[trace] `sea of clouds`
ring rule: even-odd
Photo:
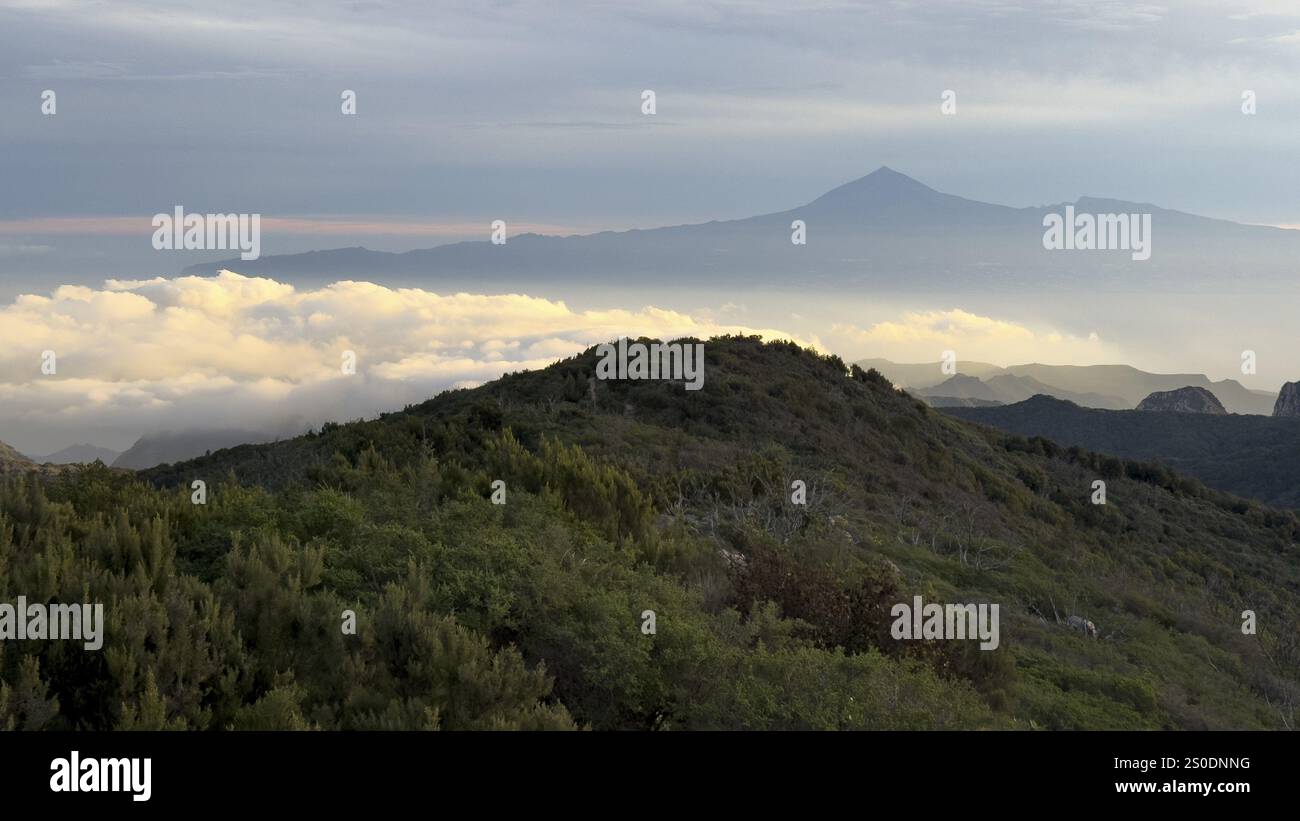
[[[732,305],[688,311],[659,307],[577,309],[558,299],[518,294],[447,293],[354,280],[307,288],[223,270],[219,275],[108,281],[98,288],[66,284],[45,295],[23,294],[0,308],[0,440],[34,456],[82,442],[123,451],[144,434],[214,429],[256,431],[271,437],[296,435],[327,421],[350,421],[420,402],[448,388],[475,386],[508,372],[539,368],[621,336],[668,339],[738,333],[792,341],[851,360],[874,355],[900,361],[938,361],[943,350],[955,350],[960,359],[993,361],[1121,361],[1124,354],[1093,335],[1075,336],[961,310],[906,310],[859,324],[821,321],[790,312],[788,302],[781,311],[753,312]],[[56,354],[56,374],[42,374],[43,354]],[[343,373],[344,354],[355,352],[356,374]]]
[[[368,282],[342,281],[311,290],[227,271],[215,277],[179,277],[132,281],[108,280],[103,287],[61,286],[47,296],[27,294],[0,308],[0,439],[27,453],[44,453],[80,441],[123,450],[146,432],[213,428],[263,430],[289,436],[325,421],[346,421],[420,402],[447,388],[477,385],[511,371],[539,368],[620,336],[676,337],[742,333],[807,342],[777,329],[748,327],[660,308],[575,310],[562,301],[523,295],[441,294],[414,288],[392,288]],[[42,354],[55,352],[57,372],[49,376],[41,372]],[[356,353],[356,375],[342,372],[345,351]]]

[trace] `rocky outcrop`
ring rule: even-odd
[[[1288,382],[1282,386],[1272,414],[1275,417],[1300,417],[1300,382]]]
[[[1227,411],[1214,394],[1204,388],[1189,386],[1170,391],[1153,392],[1140,402],[1135,410],[1142,411],[1153,411],[1226,415]]]
[[[1075,630],[1083,633],[1094,639],[1098,637],[1098,629],[1092,621],[1076,615],[1071,615],[1064,622],[1065,626],[1072,630]]]

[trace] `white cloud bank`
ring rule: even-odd
[[[48,296],[24,295],[0,309],[0,439],[29,452],[42,453],[82,440],[123,449],[144,432],[204,428],[238,428],[290,433],[327,420],[348,420],[422,401],[448,387],[476,385],[511,371],[540,368],[617,336],[702,337],[726,333],[756,333],[768,338],[796,338],[779,330],[749,327],[649,306],[638,309],[573,310],[563,302],[524,295],[443,294],[348,280],[313,290],[225,271],[218,276],[107,282],[102,289],[63,285]],[[49,376],[40,371],[45,350],[56,353],[57,373]],[[344,351],[356,352],[356,375],[342,373]]]
[[[0,439],[26,452],[41,455],[80,441],[123,450],[145,433],[217,428],[254,430],[289,436],[328,420],[346,421],[420,402],[449,387],[473,386],[511,371],[539,368],[620,336],[682,337],[742,333],[789,339],[853,359],[876,355],[900,361],[935,361],[948,348],[967,360],[980,359],[1002,364],[1029,361],[1088,362],[1123,361],[1121,353],[1094,336],[1080,338],[955,309],[907,313],[866,327],[831,325],[824,341],[775,328],[738,324],[743,309],[685,312],[654,307],[575,310],[564,302],[525,295],[440,294],[416,288],[391,288],[369,282],[345,281],[310,290],[226,271],[217,276],[106,282],[101,289],[64,285],[46,296],[24,294],[0,309]],[[43,352],[55,352],[58,373],[46,376],[41,369]],[[345,351],[356,352],[356,375],[341,372]]]
[[[983,361],[1004,366],[1031,362],[1080,365],[1124,362],[1130,359],[1119,346],[1104,342],[1096,332],[1084,336],[1072,335],[1050,328],[1037,328],[1016,322],[983,316],[954,307],[947,310],[909,311],[897,319],[878,322],[866,328],[848,324],[833,324],[826,336],[832,350],[848,352],[854,358],[878,357],[900,362],[937,362],[946,350],[954,350],[959,360]]]

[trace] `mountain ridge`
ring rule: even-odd
[[[1036,436],[1048,439],[1063,447],[1075,446],[1128,459],[1153,460],[1201,481],[1209,487],[1284,508],[1300,508],[1300,419],[1257,415],[1229,414],[1172,413],[1086,408],[1048,396],[1037,396],[1023,402],[996,407],[942,408],[943,413],[1022,436]]]
[[[1290,261],[1300,250],[1300,231],[1248,225],[1125,201],[1080,198],[1077,203],[1128,212],[1144,208],[1158,216],[1152,259],[1136,262],[1123,250],[1076,253],[1049,252],[1043,248],[1043,217],[1062,206],[1010,207],[944,193],[884,166],[794,208],[740,219],[566,236],[519,234],[498,245],[485,240],[464,241],[398,253],[349,248],[266,256],[248,262],[235,258],[189,266],[185,274],[211,275],[226,268],[248,275],[316,282],[361,276],[415,283],[439,283],[457,287],[524,284],[543,274],[563,282],[620,281],[644,275],[679,284],[693,284],[706,275],[715,284],[759,282],[773,286],[788,282],[793,270],[810,283],[894,290],[941,284],[954,288],[1005,289],[1032,284],[1050,290],[1071,289],[1084,277],[1091,288],[1204,290],[1245,275],[1260,287],[1293,288]],[[806,244],[791,243],[793,221],[805,221]]]
[[[1252,390],[1233,379],[1211,380],[1203,374],[1174,373],[1163,374],[1144,371],[1125,364],[1079,365],[1050,365],[1031,363],[1003,367],[988,363],[959,361],[956,365],[957,373],[976,377],[985,382],[992,378],[1008,374],[1032,379],[1055,390],[1038,392],[1072,400],[1091,394],[1096,403],[1088,406],[1112,409],[1133,409],[1151,393],[1191,386],[1207,389],[1232,413],[1271,415],[1277,398],[1277,393]],[[940,362],[926,363],[897,363],[881,358],[858,359],[859,366],[874,368],[900,384],[920,394],[927,394],[949,377],[943,373]]]

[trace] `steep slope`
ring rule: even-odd
[[[24,472],[37,469],[38,465],[5,443],[0,442],[0,473]]]
[[[1275,417],[1295,418],[1300,417],[1300,382],[1289,382],[1284,384],[1275,403],[1272,414]]]
[[[1210,487],[1285,508],[1300,508],[1300,419],[1276,418],[1255,415],[1159,414],[1135,411],[1113,411],[1085,408],[1042,395],[1023,402],[999,407],[944,409],[954,416],[1021,435],[1046,437],[1063,446],[1077,446],[1130,459],[1157,460],[1173,469],[1204,482]]]
[[[429,494],[463,494],[483,501],[498,478],[510,493],[548,493],[572,515],[631,547],[715,608],[729,605],[752,621],[751,603],[769,601],[804,621],[817,645],[911,659],[888,634],[888,605],[918,594],[939,602],[996,602],[1002,607],[1002,649],[986,653],[939,642],[919,654],[946,678],[968,683],[993,712],[983,726],[1208,728],[1280,727],[1296,717],[1277,706],[1296,703],[1300,574],[1297,517],[1208,490],[1161,467],[1104,457],[964,424],[896,390],[881,377],[790,346],[729,337],[706,343],[706,389],[693,393],[663,382],[596,382],[594,350],[538,372],[515,374],[473,390],[450,392],[400,413],[270,445],[244,446],[142,474],[162,487],[227,477],[280,490],[297,510],[329,487],[360,521],[421,523]],[[531,623],[510,619],[506,637],[556,673],[559,696],[582,716],[592,715],[577,667],[547,651]],[[355,556],[363,580],[380,550],[386,567],[402,568],[406,550],[399,542],[364,548],[345,530],[324,529],[342,556]],[[579,452],[616,471],[588,487],[577,478],[601,467],[564,468]],[[1066,615],[1081,615],[1099,625],[1096,641],[1060,626]],[[1262,615],[1260,636],[1242,636],[1239,615],[1246,608]],[[1107,481],[1106,505],[1089,501],[1096,478]],[[790,503],[794,482],[805,482],[807,504]],[[464,601],[456,612],[475,618],[485,604]],[[376,486],[409,487],[396,496],[376,498]],[[416,481],[432,458],[439,475]],[[485,536],[462,534],[466,551]],[[295,513],[256,513],[268,522]]]
[[[32,473],[45,476],[54,476],[65,472],[66,468],[61,465],[49,463],[38,463],[22,454],[4,442],[0,442],[0,475],[16,475]]]

